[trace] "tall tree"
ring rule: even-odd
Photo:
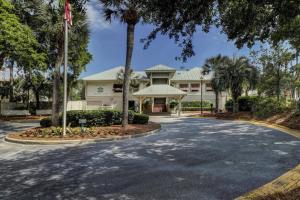
[[[126,129],[128,122],[128,98],[130,79],[131,63],[133,51],[134,44],[134,40],[135,26],[139,21],[141,17],[141,9],[139,1],[131,0],[123,1],[125,0],[100,0],[101,5],[102,5],[105,17],[107,21],[111,21],[113,18],[117,18],[123,23],[127,24],[127,40],[126,57],[124,74],[123,89],[123,103],[122,107],[123,112],[122,125]]]
[[[2,68],[4,63],[8,63],[8,67],[10,70],[10,100],[13,100],[13,69],[15,65],[22,68],[26,69],[36,67],[44,67],[45,55],[40,52],[41,48],[33,32],[28,25],[22,24],[20,19],[15,13],[16,11],[13,5],[10,1],[0,0],[0,69]]]
[[[226,82],[225,78],[226,68],[225,68],[229,58],[225,56],[219,55],[215,56],[217,57],[212,57],[206,60],[204,66],[203,65],[203,70],[202,72],[204,75],[210,73],[210,72],[214,74],[213,75],[211,82],[212,86],[212,88],[215,94],[215,98],[216,112],[220,111],[219,110],[219,94],[226,89]]]
[[[252,55],[257,64],[260,66],[261,75],[259,87],[259,93],[263,93],[270,96],[276,96],[279,102],[283,90],[289,89],[288,84],[289,80],[293,74],[290,70],[292,70],[288,67],[288,63],[294,58],[292,52],[288,49],[283,47],[283,46],[279,44],[268,48],[261,48],[260,51],[255,52],[253,50]]]
[[[39,41],[43,48],[43,50],[47,55],[47,59],[48,73],[51,73],[53,82],[52,103],[52,125],[59,125],[60,98],[61,76],[60,70],[63,63],[64,51],[64,34],[63,30],[64,2],[63,0],[55,0],[49,1],[45,0],[41,1],[34,0],[21,3],[20,9],[22,14],[22,17],[34,31]],[[75,1],[71,1],[73,20],[74,25],[69,28],[69,45],[70,49],[69,54],[69,72],[74,78],[69,82],[74,82],[80,72],[85,69],[85,65],[90,61],[91,57],[87,50],[87,47],[89,35],[86,18],[86,14],[84,6],[85,0]]]

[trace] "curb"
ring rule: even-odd
[[[300,179],[300,172],[299,174],[300,168],[300,163],[299,165],[292,169],[288,171],[282,175],[268,183],[243,195],[236,198],[234,199],[237,200],[252,200],[258,198],[263,198],[268,195],[271,195],[277,193],[283,193],[288,192],[294,189],[299,187]]]
[[[147,132],[133,135],[123,136],[112,138],[106,138],[90,139],[86,139],[66,140],[51,140],[53,141],[45,140],[34,140],[18,139],[9,137],[10,134],[6,135],[4,139],[7,142],[20,144],[33,145],[48,145],[67,144],[77,144],[84,143],[99,142],[103,142],[116,141],[126,139],[141,137],[157,133],[158,132],[161,130],[161,126],[160,128]]]

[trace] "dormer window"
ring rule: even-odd
[[[123,85],[121,84],[114,84],[113,87],[113,91],[116,93],[121,93],[123,89]]]

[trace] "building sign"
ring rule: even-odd
[[[104,90],[103,87],[101,87],[101,86],[97,88],[97,93],[103,93]]]

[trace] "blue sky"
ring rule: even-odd
[[[138,24],[136,27],[135,36],[135,42],[132,63],[133,70],[143,70],[148,67],[158,64],[163,64],[171,66],[178,69],[183,66],[186,68],[191,68],[197,66],[202,66],[206,58],[216,55],[220,53],[227,56],[240,55],[249,55],[250,50],[245,47],[239,50],[234,45],[233,41],[227,41],[227,36],[223,34],[216,28],[212,28],[209,33],[197,32],[194,37],[194,48],[196,55],[184,63],[175,60],[176,56],[180,55],[181,49],[171,40],[166,36],[159,36],[153,41],[148,49],[144,50],[143,45],[139,40],[142,38],[146,37],[153,27],[149,25]],[[87,9],[91,32],[90,35],[89,51],[93,56],[93,60],[88,64],[86,72],[81,73],[84,76],[105,70],[120,65],[124,65],[125,61],[126,47],[126,26],[116,21],[111,24],[106,23],[103,19],[100,6],[96,3],[88,3]]]

